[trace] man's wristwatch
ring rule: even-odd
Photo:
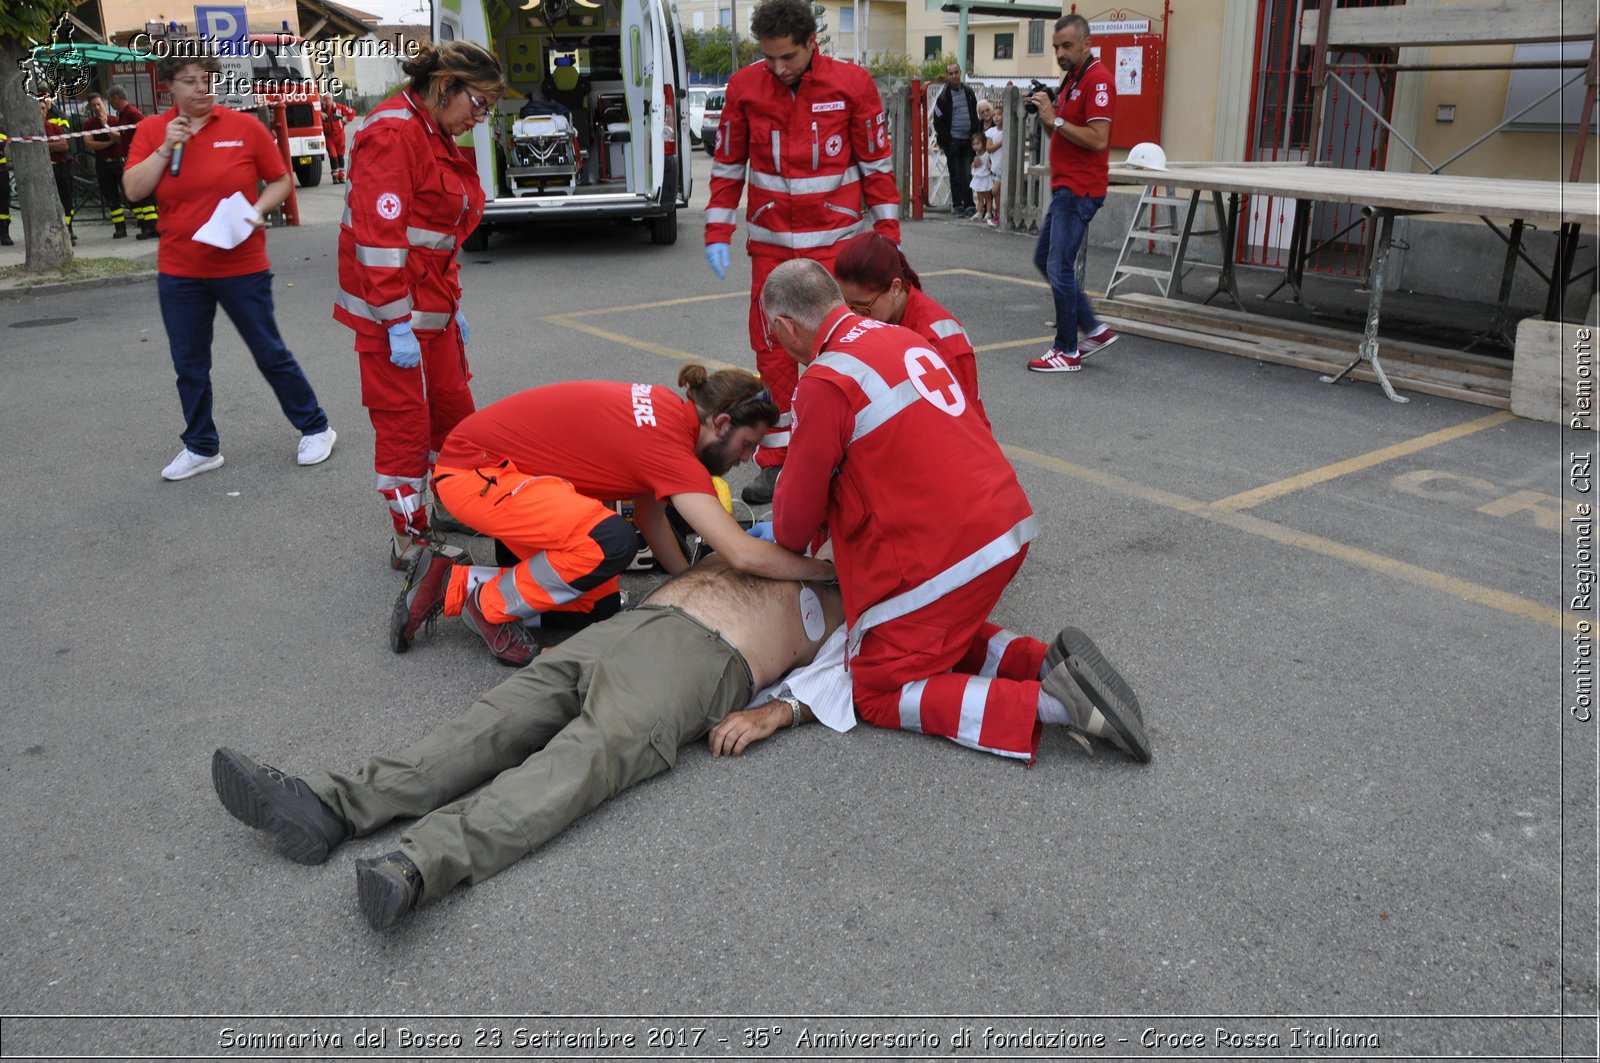
[[[1059,129],[1065,125],[1065,121],[1064,117],[1058,116],[1054,119],[1053,126],[1054,129]]]
[[[800,726],[801,721],[801,701],[792,694],[780,693],[774,698],[788,705],[792,714],[790,729]]]

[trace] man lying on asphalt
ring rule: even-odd
[[[302,864],[320,864],[338,843],[377,831],[398,817],[422,817],[402,835],[399,850],[356,862],[358,904],[375,929],[387,929],[415,906],[441,899],[457,884],[480,882],[529,854],[581,816],[622,791],[675,765],[678,747],[708,734],[714,755],[736,754],[779,729],[819,718],[840,730],[853,724],[848,683],[842,676],[842,637],[829,643],[834,652],[805,671],[844,617],[840,593],[834,584],[769,580],[737,572],[715,555],[660,586],[638,607],[591,626],[541,655],[458,717],[398,754],[373,758],[354,776],[321,772],[292,777],[227,748],[217,749],[212,766],[213,784],[225,808],[241,822],[272,835],[283,854]],[[751,696],[797,669],[774,695]]]

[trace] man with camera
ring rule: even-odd
[[[1081,369],[1081,360],[1114,342],[1118,335],[1097,320],[1075,273],[1075,262],[1090,222],[1106,198],[1110,131],[1116,102],[1113,76],[1091,51],[1089,23],[1082,15],[1070,14],[1056,21],[1052,46],[1064,77],[1055,99],[1036,81],[1025,109],[1036,114],[1049,140],[1051,200],[1037,240],[1033,263],[1051,284],[1055,313],[1055,339],[1049,351],[1028,363],[1029,370],[1050,373],[1073,372]]]

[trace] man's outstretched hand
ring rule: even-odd
[[[708,741],[713,757],[740,755],[752,744],[769,737],[779,728],[789,726],[793,718],[791,709],[786,703],[774,700],[762,706],[731,712],[709,732]]]

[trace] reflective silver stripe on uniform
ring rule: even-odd
[[[705,212],[705,219],[708,224],[737,224],[737,210],[722,208],[708,208]]]
[[[848,636],[847,660],[854,656],[866,631],[874,626],[909,614],[934,602],[1015,555],[1038,534],[1038,518],[1031,514],[986,545],[915,587],[878,603],[861,614]]]
[[[365,266],[395,268],[404,267],[410,251],[406,248],[373,247],[356,244],[355,249],[355,256],[358,263]]]
[[[541,551],[523,562],[529,576],[550,598],[553,603],[559,605],[573,601],[581,596],[581,592],[572,587],[558,576],[550,563],[546,552]],[[505,604],[505,612],[525,620],[536,618],[541,611],[530,606],[516,585],[515,578],[516,568],[504,569],[495,584]]]
[[[752,225],[747,226],[749,239],[756,242],[797,249],[811,249],[831,246],[835,243],[851,238],[863,231],[862,224],[858,223],[840,228],[796,233],[782,232]]]
[[[424,478],[403,477],[386,474],[376,474],[376,488],[381,491],[393,489],[402,486],[411,486],[419,495],[426,489],[426,482]]]
[[[793,422],[793,415],[792,410],[786,411],[780,413],[777,420],[773,425],[774,428],[787,428],[791,426]]]
[[[447,328],[453,316],[451,312],[413,312],[411,320],[414,328],[423,329],[437,329],[441,330]]]
[[[1005,653],[1011,644],[1018,636],[1014,633],[1002,628],[992,636],[987,645],[985,659],[977,675],[991,677],[998,675],[998,668]]]
[[[407,240],[412,246],[426,249],[454,251],[456,245],[456,236],[452,233],[446,233],[433,230],[407,226],[406,232]]]
[[[898,204],[889,203],[871,206],[870,213],[874,221],[889,220],[897,220],[899,216]]]
[[[893,173],[893,155],[877,160],[858,159],[857,164],[863,174],[888,173]]]
[[[868,405],[857,413],[851,443],[855,442],[922,398],[909,379],[896,386],[892,387],[875,371],[854,356],[836,351],[824,351],[815,362],[853,380],[868,399]]]
[[[409,293],[401,298],[390,303],[375,307],[356,296],[341,289],[335,297],[335,304],[355,316],[381,323],[406,316],[412,310],[412,299]]]
[[[737,180],[742,180],[745,176],[746,164],[742,163],[714,162],[712,166],[711,177],[716,178],[723,178]]]
[[[773,167],[774,172],[781,172],[782,168],[781,135],[779,130],[775,129],[771,131],[771,144]]]
[[[978,746],[983,723],[985,705],[991,682],[989,678],[971,677],[964,683],[956,741],[965,746]]]
[[[931,323],[930,328],[937,337],[944,338],[949,338],[956,335],[960,335],[970,339],[969,335],[960,322],[954,319],[944,319]]]
[[[847,184],[859,181],[861,172],[853,165],[839,174],[808,178],[790,178],[754,171],[749,175],[749,183],[754,187],[773,192],[786,192],[793,195],[824,193],[835,191]]]
[[[784,448],[789,446],[791,434],[789,431],[770,431],[761,438],[760,446],[767,448]]]
[[[357,128],[358,133],[374,123],[382,120],[393,119],[410,120],[413,116],[409,109],[396,107],[375,111],[362,121]]]
[[[902,687],[898,705],[901,730],[921,733],[921,697],[928,681],[924,679],[909,683]]]

